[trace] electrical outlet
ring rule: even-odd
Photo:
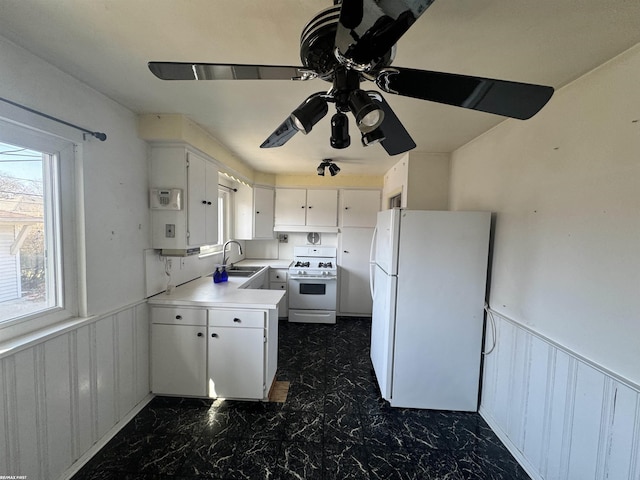
[[[279,243],[288,243],[288,234],[284,233],[279,233],[278,236]]]

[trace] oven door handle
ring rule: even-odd
[[[305,275],[301,276],[289,275],[289,279],[296,280],[312,280],[333,281],[337,280],[335,276],[313,276]]]

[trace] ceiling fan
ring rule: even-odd
[[[333,84],[329,90],[315,93],[303,101],[259,147],[266,148],[281,147],[298,132],[309,133],[314,125],[327,114],[329,102],[335,104],[336,112],[331,119],[331,147],[346,148],[350,144],[347,113],[351,112],[361,133],[363,146],[380,143],[389,155],[395,155],[415,148],[416,144],[379,91],[361,89],[361,83],[366,80],[374,82],[383,92],[477,110],[519,119],[527,119],[533,116],[548,102],[554,92],[553,87],[464,75],[390,66],[395,56],[396,43],[435,0],[343,0],[317,14],[304,28],[301,35],[300,55],[303,66],[221,64],[213,63],[149,62],[148,66],[152,73],[162,80],[286,80],[303,81],[319,78]]]

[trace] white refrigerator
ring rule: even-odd
[[[466,411],[477,411],[491,214],[487,212],[429,211],[393,209],[378,213],[377,223],[371,247],[371,285],[373,301],[371,340],[371,358],[382,396],[395,407]]]

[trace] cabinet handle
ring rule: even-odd
[[[206,200],[202,200],[202,202],[201,203],[206,205],[207,203],[207,201]]]
[[[306,207],[304,205],[300,207],[303,209]]]
[[[237,318],[235,318],[234,317],[233,322],[237,323],[241,323],[241,319]]]
[[[258,211],[256,211],[256,214],[260,214],[260,212]]]
[[[202,337],[203,335],[203,333],[202,332],[198,332],[197,335],[198,337]]]
[[[344,250],[343,253],[350,253],[346,250]]]
[[[218,334],[216,333],[212,333],[211,336],[213,338],[217,338],[218,336]]]
[[[310,209],[314,208],[312,206],[308,206],[309,210]]]
[[[212,202],[208,201],[207,204],[208,205],[212,205]]]
[[[347,210],[350,208],[348,207],[343,208],[346,210]]]
[[[182,316],[180,315],[176,315],[176,320],[182,320]]]

